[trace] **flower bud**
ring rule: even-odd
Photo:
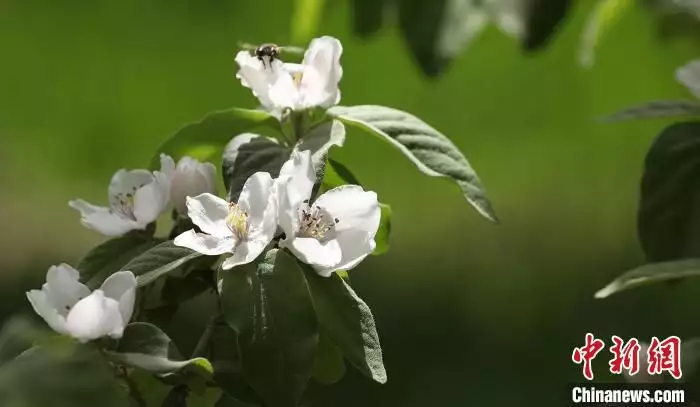
[[[216,170],[213,164],[207,162],[202,163],[190,157],[183,157],[177,164],[172,174],[170,194],[171,200],[178,214],[186,217],[187,213],[186,198],[197,196],[204,193],[216,194]]]

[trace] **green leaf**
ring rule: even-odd
[[[230,201],[236,201],[247,179],[254,173],[259,171],[268,172],[274,178],[278,176],[282,165],[289,157],[291,149],[281,144],[277,140],[252,133],[244,133],[233,138],[226,146],[223,153],[222,172]]]
[[[112,369],[96,348],[77,344],[59,337],[61,343],[46,342],[31,348],[0,368],[0,398],[3,406],[92,407],[129,407],[128,395],[125,389],[116,379]]]
[[[386,12],[388,8],[387,0],[352,0],[351,4],[353,23],[353,31],[355,35],[361,38],[368,38],[376,33],[381,29],[385,19]]]
[[[325,0],[294,0],[293,4],[294,6],[292,15],[291,30],[291,41],[295,44],[303,44],[307,43],[317,34],[319,25],[321,21],[325,4]]]
[[[229,142],[224,151],[222,167],[225,184],[229,193],[228,198],[233,201],[237,199],[246,180],[255,172],[262,171],[270,173],[272,177],[277,177],[282,166],[288,159],[293,149],[278,143],[277,140],[250,133],[246,133],[237,136]],[[345,139],[345,127],[341,122],[334,120],[329,120],[315,124],[310,128],[300,141],[293,147],[297,151],[310,151],[314,166],[318,171],[325,163],[326,156],[331,146],[342,146]]]
[[[127,326],[115,352],[107,352],[111,358],[127,365],[140,368],[158,374],[170,373],[184,369],[206,379],[212,378],[214,368],[206,358],[196,358],[184,360],[169,337],[155,325],[141,322],[134,322]]]
[[[625,273],[606,286],[595,294],[595,298],[605,298],[613,294],[626,290],[639,287],[661,282],[695,276],[700,276],[700,259],[685,259],[681,260],[649,264],[636,268]]]
[[[457,56],[486,26],[488,19],[484,6],[473,1],[453,0],[402,0],[398,5],[399,28],[413,56],[423,73],[429,77],[438,77],[444,72],[449,62]]]
[[[329,109],[329,114],[334,115],[341,121],[348,125],[357,127],[384,140],[402,152],[420,171],[429,176],[436,177],[447,177],[457,183],[466,198],[477,210],[481,214],[491,221],[497,222],[498,220],[479,178],[465,157],[450,140],[441,133],[413,115],[396,109],[380,106],[363,105],[350,107],[339,106]]]
[[[368,377],[380,383],[385,383],[387,379],[384,367],[381,348],[373,316],[368,306],[341,277],[334,273],[328,278],[319,276],[312,269],[307,268],[306,273],[321,331],[325,335],[342,351],[347,360]]]
[[[641,185],[640,201],[638,212],[638,234],[644,251],[649,262],[658,262],[682,258],[700,257],[700,122],[676,123],[663,130],[652,144],[646,156]]]
[[[114,238],[106,241],[97,246],[87,253],[77,264],[76,269],[81,273],[81,278],[89,287],[94,288],[99,287],[106,278],[118,271],[133,258],[156,245],[162,242],[162,240],[147,238],[139,234],[128,234],[121,237]]]
[[[603,35],[611,29],[614,24],[618,22],[622,14],[630,10],[635,3],[633,0],[599,0],[589,17],[581,39],[579,58],[580,64],[586,67],[590,67],[594,64],[595,58],[595,51]]]
[[[138,286],[142,287],[152,283],[160,277],[174,271],[186,263],[202,255],[199,253],[187,248],[175,246],[173,241],[168,240],[150,249],[138,256],[134,258],[121,268],[133,272],[137,277]]]
[[[235,331],[225,323],[219,323],[214,326],[210,339],[208,348],[209,352],[209,358],[212,362],[215,374],[214,379],[217,385],[223,390],[226,395],[251,405],[263,405],[262,401],[252,388],[247,384],[243,376],[237,344],[238,343]]]
[[[524,12],[524,35],[522,39],[522,46],[525,51],[536,51],[541,49],[547,45],[551,40],[556,31],[571,9],[572,0],[523,0],[522,8]]]
[[[333,384],[339,381],[344,375],[346,371],[346,367],[344,362],[343,355],[339,348],[326,336],[322,334],[319,337],[319,343],[317,352],[313,367],[312,374],[313,378],[319,383],[325,385]]]
[[[655,101],[626,108],[620,111],[600,119],[603,122],[612,123],[630,120],[677,117],[695,117],[700,116],[700,103],[692,101],[675,100],[669,101]]]
[[[223,146],[235,135],[253,130],[258,127],[269,127],[279,130],[280,126],[279,121],[273,116],[262,110],[234,108],[210,113],[200,121],[185,126],[160,145],[151,161],[151,169],[158,169],[160,165],[160,154],[164,153],[171,156],[175,161],[184,156],[189,156],[202,161],[215,161]]]
[[[270,249],[256,265],[244,266],[231,271],[222,271],[220,284],[222,308],[225,320],[237,332],[239,354],[245,378],[270,407],[295,407],[310,378],[318,343],[317,322],[304,275],[295,258],[282,250]]]
[[[0,330],[0,366],[5,363],[13,359],[23,352],[31,347],[38,341],[46,338],[51,333],[42,326],[36,325],[33,320],[23,316],[14,316],[6,320]]]

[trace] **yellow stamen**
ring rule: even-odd
[[[229,212],[226,218],[226,223],[228,227],[235,236],[240,240],[246,238],[248,233],[248,213],[245,211],[237,204],[232,202],[233,203],[229,203]]]

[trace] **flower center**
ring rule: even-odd
[[[133,220],[137,220],[134,213],[135,194],[138,189],[142,188],[145,184],[133,186],[131,190],[127,192],[119,192],[113,197],[112,204],[110,209],[112,212],[116,211],[129,218]]]
[[[338,218],[332,218],[322,207],[316,206],[310,207],[308,204],[308,200],[304,201],[305,206],[300,209],[300,223],[298,236],[303,237],[309,237],[321,240],[327,237],[327,235],[333,231],[335,227],[340,221]]]
[[[299,86],[303,77],[303,72],[297,72],[292,75],[293,79],[294,82],[297,87]]]
[[[231,202],[229,205],[229,212],[226,218],[226,224],[230,231],[236,236],[238,240],[242,240],[247,237],[249,224],[248,223],[248,213],[241,208],[238,204]]]

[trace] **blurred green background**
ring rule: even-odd
[[[338,385],[310,390],[310,405],[365,406],[562,405],[568,401],[567,382],[582,380],[580,367],[571,363],[571,353],[589,331],[608,341],[611,334],[648,341],[651,335],[700,335],[693,310],[700,286],[693,282],[670,288],[640,289],[602,301],[593,299],[593,293],[626,269],[644,263],[635,232],[638,185],[644,156],[651,140],[668,122],[661,120],[605,125],[594,119],[628,105],[649,100],[690,97],[673,79],[674,69],[698,55],[698,43],[687,39],[659,40],[653,16],[640,8],[626,14],[599,46],[596,65],[588,71],[576,65],[579,40],[591,3],[577,4],[549,47],[538,53],[524,56],[515,41],[491,26],[436,80],[426,80],[413,62],[394,26],[388,26],[370,40],[358,40],[350,31],[351,10],[346,2],[328,2],[318,33],[339,37],[344,45],[343,104],[383,104],[412,112],[446,134],[463,150],[480,175],[502,223],[496,226],[480,218],[451,183],[424,177],[394,150],[362,133],[350,131],[346,147],[332,153],[393,208],[392,250],[384,256],[371,258],[350,273],[355,289],[373,307],[383,345],[389,382],[379,386],[351,371]],[[144,168],[157,145],[184,123],[198,120],[207,112],[233,106],[254,107],[255,99],[236,79],[233,59],[238,41],[290,43],[292,2],[280,0],[150,0],[96,1],[0,0],[0,317],[29,310],[23,292],[42,283],[47,266],[64,261],[73,264],[103,237],[82,227],[66,202],[76,196],[98,203],[106,202],[106,185],[117,168]],[[207,318],[193,309],[183,315],[179,328],[202,325]],[[596,363],[597,377],[618,380],[607,376],[607,355],[601,354]]]

